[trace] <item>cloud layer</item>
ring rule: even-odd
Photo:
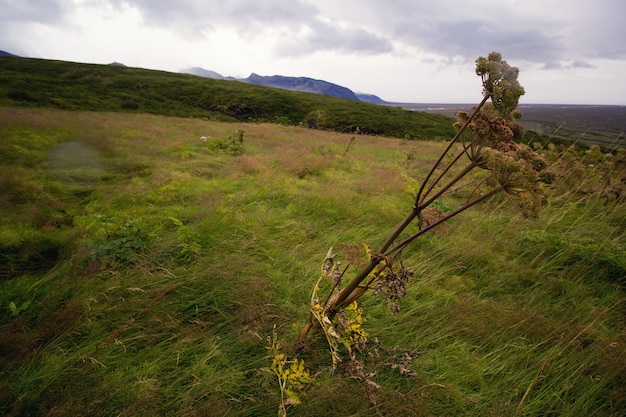
[[[38,54],[53,49],[51,37],[70,37],[66,44],[66,51],[79,50],[81,38],[108,50],[129,48],[136,44],[135,55],[161,45],[174,50],[159,52],[174,56],[186,50],[202,55],[218,57],[222,66],[226,60],[242,62],[241,56],[246,55],[263,69],[275,64],[277,70],[307,68],[322,73],[323,67],[334,68],[353,64],[358,68],[372,73],[388,69],[440,72],[442,66],[461,68],[466,71],[477,57],[497,50],[508,60],[533,71],[593,71],[600,77],[615,80],[617,68],[623,68],[626,57],[626,26],[622,21],[626,13],[626,3],[620,0],[596,0],[592,3],[567,0],[471,0],[463,2],[452,0],[262,0],[0,0],[0,36],[6,43],[1,48],[21,55],[34,48]],[[602,75],[605,69],[612,73]]]

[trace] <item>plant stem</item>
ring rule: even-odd
[[[439,175],[431,184],[427,190],[421,196],[421,201],[417,204],[421,206],[423,201],[428,195],[436,186],[439,181],[444,177],[454,164],[458,162],[458,161],[466,152],[467,148],[464,146],[463,150],[457,154],[455,158],[451,161],[448,164],[442,171]],[[428,204],[424,205],[425,206]]]
[[[387,255],[403,250],[405,246],[418,237],[440,224],[472,206],[486,199],[503,189],[497,188],[482,196],[465,204],[443,218],[429,225],[390,249],[389,248],[414,219],[420,215],[421,211],[433,202],[473,169],[477,164],[471,163],[426,201],[424,200],[457,161],[464,152],[458,155],[430,185],[425,194],[424,189],[437,168],[452,148],[455,143],[490,97],[490,94],[485,94],[482,100],[455,135],[442,153],[425,178],[416,196],[414,205],[412,209],[393,231],[381,246],[379,250],[371,258],[369,263],[330,301],[330,305],[324,305],[328,317],[331,321],[339,310],[365,293],[355,294],[360,285]],[[314,318],[312,314],[300,333],[296,345],[302,346],[314,324]]]
[[[473,206],[491,197],[499,192],[503,191],[502,186],[491,190],[487,193],[463,205],[452,212],[432,223],[400,242],[383,254],[386,256],[391,256],[395,251],[401,250],[414,240],[435,227]]]
[[[425,187],[430,179],[434,172],[443,160],[445,156],[449,152],[453,145],[467,128],[473,119],[478,113],[482,107],[487,101],[491,96],[490,94],[485,94],[482,100],[475,109],[452,139],[446,148],[442,153],[425,178],[417,194],[416,199],[416,205],[418,205]]]
[[[450,188],[478,165],[471,163],[460,172],[443,187],[439,190],[429,199],[425,202],[421,202],[418,207],[420,211],[427,207],[431,204],[438,198],[442,195]],[[425,194],[424,198],[427,196]]]
[[[331,306],[325,306],[329,313],[329,318],[332,318],[330,314],[334,315],[336,311],[346,306],[345,303],[346,300],[354,301],[350,296],[362,282],[376,267],[386,256],[390,256],[396,251],[401,250],[414,240],[435,227],[473,206],[487,199],[503,190],[502,186],[491,190],[487,193],[467,203],[440,219],[421,229],[414,234],[408,237],[385,252],[383,248],[373,257],[368,265],[360,271],[347,286],[343,288],[333,302]],[[400,226],[404,225],[410,216],[407,217]]]

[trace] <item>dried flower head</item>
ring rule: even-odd
[[[408,268],[405,268],[401,261],[400,266],[396,272],[390,266],[381,278],[376,288],[375,293],[377,295],[382,294],[386,297],[383,302],[384,305],[391,303],[391,309],[394,314],[397,314],[400,310],[400,301],[406,294],[406,287],[409,280],[414,274],[414,272]]]
[[[545,159],[525,144],[519,143],[519,139],[523,130],[513,117],[507,118],[493,105],[485,105],[481,111],[474,117],[468,126],[468,133],[469,139],[465,138],[463,146],[468,157],[478,167],[491,171],[497,185],[508,195],[514,198],[515,202],[525,216],[535,218],[547,199],[539,183],[545,180],[551,178],[543,173],[548,164]],[[466,123],[469,117],[466,113],[459,113],[459,120],[456,125],[458,127]]]
[[[420,214],[420,222],[424,222],[423,225],[420,223],[420,228],[424,226],[428,226],[432,224],[445,217],[446,213],[442,208],[435,206],[430,206],[423,209]],[[445,223],[441,223],[434,230],[435,234],[439,236],[445,236],[448,232]]]
[[[497,111],[504,117],[508,119],[514,118],[513,112],[517,106],[520,96],[525,94],[524,88],[518,83],[519,68],[510,66],[502,57],[501,54],[496,52],[491,52],[487,58],[479,57],[476,61],[476,72],[481,78],[483,85],[483,93],[491,97],[492,102]]]

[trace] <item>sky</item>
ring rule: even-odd
[[[243,79],[253,72],[262,75],[300,76],[320,79],[347,87],[356,92],[374,94],[387,101],[411,103],[476,103],[482,98],[480,80],[475,74],[475,59],[497,50],[509,64],[520,69],[519,81],[527,91],[520,103],[577,104],[626,104],[626,2],[621,0],[214,0],[0,0],[0,49],[18,56],[103,64],[120,62],[128,66],[177,72],[185,68],[198,67]]]

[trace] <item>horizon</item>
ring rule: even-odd
[[[207,78],[199,75],[184,72],[185,70],[194,69],[200,69],[206,71],[211,71],[217,73],[227,81],[238,81],[245,78],[236,78],[230,75],[224,75],[214,70],[202,67],[189,67],[174,71],[165,69],[130,66],[122,62],[116,60],[106,63],[89,62],[70,60],[38,57],[18,55],[1,48],[0,52],[8,54],[3,56],[12,56],[20,58],[33,59],[40,59],[56,61],[72,62],[77,64],[98,65],[109,65],[120,64],[126,67],[156,71],[162,71],[172,73],[193,75],[203,78]],[[459,106],[472,106],[478,104],[479,100],[474,102],[452,101],[441,101],[437,102],[425,101],[391,101],[377,94],[364,91],[356,91],[351,89],[355,94],[372,95],[377,97],[385,102],[381,104],[402,105],[436,105]],[[542,105],[551,106],[589,106],[626,107],[626,102],[623,104],[612,103],[570,102],[525,102],[522,95],[518,106]],[[315,78],[305,75],[274,74],[268,75],[251,72],[248,76],[254,74],[267,77],[272,76],[278,76],[300,78],[309,78],[334,84],[347,88],[350,88],[330,80]]]

